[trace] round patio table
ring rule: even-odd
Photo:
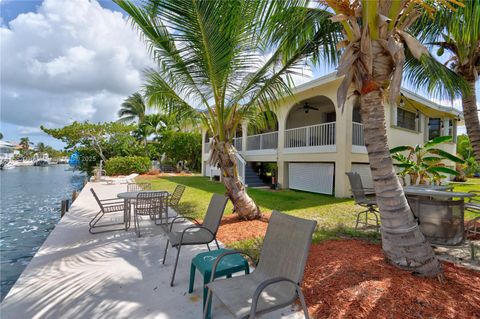
[[[477,196],[473,193],[459,192],[454,192],[442,190],[431,188],[427,188],[412,186],[408,186],[404,188],[405,195],[409,195],[426,197],[445,198],[465,198],[472,197]]]
[[[164,192],[166,191],[156,190],[146,190],[144,191],[140,191],[126,192],[118,193],[117,196],[119,198],[124,199],[124,213],[125,219],[124,217],[126,229],[130,228],[131,212],[131,201],[136,199],[139,193],[149,193]],[[168,197],[172,194],[168,193]]]
[[[471,193],[444,191],[430,188],[414,187],[409,186],[404,188],[410,206],[414,214],[418,219],[420,228],[422,232],[431,244],[448,245],[460,245],[464,240],[464,198],[472,197],[476,195]]]

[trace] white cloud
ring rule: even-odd
[[[17,125],[17,133],[37,132],[40,125],[53,126],[61,126],[76,120],[104,121],[116,119],[116,113],[122,100],[128,95],[140,89],[142,82],[142,69],[154,65],[148,54],[145,45],[126,19],[121,13],[102,8],[95,0],[45,0],[37,11],[21,14],[9,23],[8,27],[4,25],[0,26],[1,49],[1,122]]]

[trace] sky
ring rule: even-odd
[[[154,65],[147,51],[144,43],[128,21],[124,13],[116,4],[109,0],[0,0],[0,59],[1,71],[0,100],[0,130],[4,136],[4,140],[17,141],[22,137],[28,136],[33,143],[43,142],[57,148],[62,148],[63,144],[40,131],[40,124],[49,127],[61,127],[75,121],[89,121],[93,122],[112,121],[117,119],[117,112],[124,99],[141,88],[143,70]],[[310,77],[297,79],[297,83],[305,82],[333,70],[316,69],[306,72]]]

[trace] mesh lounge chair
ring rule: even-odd
[[[126,212],[123,200],[117,198],[107,199],[100,200],[92,187],[90,190],[98,204],[100,208],[100,210],[89,223],[89,232],[93,234],[111,231],[127,229],[126,218]],[[105,214],[117,213],[121,211],[124,215],[123,218],[123,222],[119,223],[113,223],[97,225],[98,222],[103,218]],[[94,228],[100,228],[116,226],[117,225],[123,225],[123,228],[111,228],[101,231],[95,231]]]
[[[173,193],[170,198],[169,202],[169,206],[176,210],[177,210],[178,206],[179,203],[184,192],[186,187],[183,185],[177,185]]]
[[[271,216],[263,244],[258,265],[253,273],[229,279],[214,281],[214,275],[207,286],[209,290],[204,313],[204,319],[208,316],[210,302],[212,294],[216,295],[232,314],[237,318],[254,318],[258,315],[273,311],[287,306],[293,303],[299,297],[304,312],[305,318],[309,318],[307,309],[303,294],[300,287],[316,221],[308,220],[284,214],[274,211]],[[212,274],[215,274],[217,265],[224,256],[241,252],[226,252],[218,257],[212,269]]]
[[[218,249],[219,247],[216,236],[224,211],[228,198],[223,195],[218,194],[214,194],[211,199],[204,219],[202,224],[201,224],[193,218],[180,216],[173,219],[167,232],[168,238],[164,253],[163,264],[165,264],[165,262],[169,244],[177,249],[177,253],[173,272],[170,285],[173,286],[181,248],[181,246],[206,244],[210,251],[209,243],[213,242],[214,240]],[[192,220],[196,225],[189,226],[181,231],[173,231],[173,226],[176,220],[180,219],[180,218]]]
[[[163,220],[163,215],[168,220],[168,192],[162,191],[156,192],[140,192],[135,200],[134,219],[135,230],[138,237],[141,236],[139,220],[139,216],[149,216],[157,225],[157,214],[159,219]]]
[[[356,204],[366,208],[366,210],[359,212],[357,215],[355,230],[357,230],[359,224],[363,224],[367,228],[370,224],[369,214],[372,214],[374,216],[376,231],[379,231],[379,219],[377,207],[377,203],[375,198],[369,198],[366,196],[366,192],[373,190],[369,188],[364,188],[359,174],[355,172],[347,172],[346,175],[348,176],[351,187],[351,191],[353,195]],[[365,220],[360,220],[361,214],[365,214]]]
[[[151,184],[149,183],[128,183],[127,186],[127,191],[130,192],[142,191],[147,190],[151,190]]]
[[[472,197],[464,204],[465,210],[478,214],[478,216],[473,218],[473,219],[468,221],[465,226],[465,230],[467,234],[479,235],[480,233],[480,225],[479,227],[480,219],[480,200],[474,197]],[[480,197],[480,191],[470,191],[470,193],[473,193]]]

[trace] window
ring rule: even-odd
[[[416,131],[416,113],[404,110],[405,109],[398,108],[397,111],[397,126],[403,128]]]
[[[437,137],[441,136],[441,122],[442,122],[440,118],[431,118],[429,119],[428,128],[428,139],[430,140]]]
[[[354,107],[353,110],[352,117],[352,121],[358,123],[362,123],[361,118],[360,108],[358,107]]]

